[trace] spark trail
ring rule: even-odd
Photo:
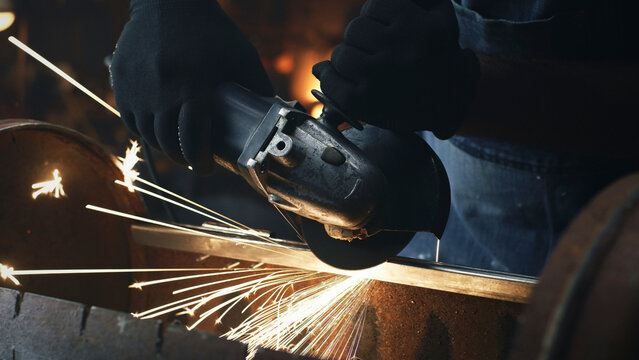
[[[248,268],[233,272],[237,277],[211,281],[173,291],[175,295],[213,287],[213,289],[182,298],[133,315],[143,319],[148,319],[179,311],[196,319],[186,327],[191,330],[209,318],[218,324],[234,309],[243,313],[252,308],[258,307],[238,325],[223,335],[229,339],[243,342],[248,345],[249,353],[247,359],[252,359],[259,346],[329,359],[349,359],[355,355],[364,324],[366,308],[373,282],[369,279],[294,269],[262,269],[258,272]],[[193,279],[193,275],[132,284],[139,289],[156,284]],[[215,274],[194,275],[201,278],[229,274],[229,271]],[[207,305],[216,300],[220,302],[206,310]],[[231,285],[219,287],[222,283]]]
[[[53,197],[58,198],[66,196],[61,181],[60,173],[58,169],[53,170],[53,179],[45,181],[32,184],[31,188],[35,190],[32,194],[32,198],[35,199],[39,196],[43,194],[52,194]]]
[[[15,277],[20,276],[49,275],[62,275],[85,274],[105,274],[128,273],[170,272],[195,272],[221,270],[218,268],[150,268],[128,269],[46,269],[24,270],[17,270],[10,266],[0,263],[0,277],[4,280],[9,279],[16,285],[20,285],[19,280]]]

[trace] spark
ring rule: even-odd
[[[209,233],[186,227],[148,218],[143,217],[93,205],[87,204],[84,208],[91,210],[138,221],[173,229],[189,232],[197,235],[219,239],[224,239]],[[281,255],[288,255],[287,253],[281,252],[271,248],[254,244],[248,241],[243,241],[240,239],[231,239],[223,238],[226,240],[239,244],[277,253]],[[272,245],[279,247],[283,247],[282,245],[269,239],[265,239],[273,244]]]
[[[188,272],[209,271],[222,270],[219,268],[149,268],[127,269],[47,269],[25,270],[17,270],[10,266],[0,263],[0,277],[3,280],[9,279],[16,285],[20,285],[20,283],[16,276],[52,275],[94,274],[105,274],[128,273],[139,273],[162,272]]]
[[[202,210],[216,217],[215,220],[230,226],[236,229],[242,230],[242,229],[246,230],[248,234],[254,235],[264,239],[265,235],[264,232],[258,231],[250,227],[232,219],[222,214],[200,204],[151,182],[138,177],[134,180],[138,182],[153,188],[184,202]],[[192,208],[185,208],[193,212]]]
[[[174,296],[204,288],[209,290],[179,299],[141,312],[131,313],[135,318],[148,319],[171,313],[187,315],[195,320],[186,327],[191,330],[209,318],[216,324],[223,323],[224,318],[244,300],[250,300],[241,310],[242,315],[251,307],[259,305],[256,311],[246,317],[240,325],[229,330],[224,337],[246,343],[249,350],[247,360],[253,359],[258,347],[264,347],[324,358],[342,359],[344,354],[348,352],[348,359],[355,355],[363,329],[367,303],[373,281],[365,278],[331,274],[291,268],[153,268],[127,269],[53,269],[17,270],[10,266],[0,263],[0,275],[3,280],[9,279],[16,285],[21,285],[16,276],[164,272],[201,272],[205,273],[165,278],[130,284],[131,288],[141,289],[155,285],[210,277],[219,279],[201,284],[177,289],[172,292]],[[206,305],[217,299],[225,300],[207,309]]]
[[[355,318],[367,301],[371,280],[338,275],[334,275],[317,285],[310,286],[287,296],[282,292],[274,302],[252,315],[237,327],[225,334],[228,339],[241,341],[247,343],[252,357],[259,346],[325,358],[341,358],[341,356],[336,356],[340,349],[344,349],[347,341],[354,340],[352,336],[346,336],[353,326]]]
[[[25,52],[70,83],[117,116],[120,117],[120,113],[114,108],[78,82],[42,56],[20,41],[11,35],[8,40],[13,44]]]
[[[201,205],[195,202],[168,190],[158,185],[143,179],[139,177],[139,172],[134,169],[139,161],[144,161],[138,155],[140,148],[137,141],[130,140],[132,146],[126,149],[125,157],[115,157],[115,163],[122,172],[124,180],[116,180],[115,183],[126,187],[132,192],[137,191],[144,194],[183,208],[197,214],[226,225],[235,229],[242,235],[253,235],[269,242],[272,242],[264,232],[255,230],[249,227]],[[185,203],[192,205],[190,206],[175,200],[166,197],[159,194],[142,188],[133,184],[135,182],[139,182],[157,190]],[[206,211],[205,212],[195,209],[197,208]]]
[[[125,157],[114,157],[114,161],[116,165],[121,171],[124,177],[123,183],[127,187],[130,192],[134,192],[133,183],[137,178],[139,176],[139,172],[134,169],[137,163],[142,160],[138,155],[141,148],[136,140],[130,140],[131,147],[126,149]]]
[[[32,194],[33,199],[36,199],[39,195],[44,194],[50,194],[52,193],[55,198],[58,198],[66,196],[61,182],[62,180],[58,169],[54,169],[53,174],[53,179],[51,180],[35,183],[31,185],[32,189],[36,190]]]
[[[131,214],[120,212],[115,210],[109,209],[89,204],[84,207],[87,209],[104,213],[121,217],[128,218],[133,220],[139,221],[174,229],[185,231],[199,235],[211,237],[211,234],[186,227],[172,224]]]
[[[259,305],[256,311],[246,317],[242,323],[227,332],[224,337],[246,343],[250,352],[246,359],[253,359],[258,347],[266,347],[278,350],[284,350],[298,354],[340,359],[347,355],[349,359],[356,354],[365,321],[366,307],[373,281],[365,278],[330,274],[305,270],[281,268],[261,269],[244,268],[233,271],[163,279],[135,284],[139,288],[169,282],[233,273],[238,275],[175,290],[173,296],[203,288],[214,288],[202,293],[185,297],[133,315],[142,319],[148,319],[175,312],[187,315],[195,320],[186,327],[191,330],[209,318],[215,324],[223,323],[224,317],[244,300],[251,300],[240,312],[245,313],[249,308]],[[215,299],[225,300],[208,309],[204,308]]]
[[[199,215],[203,216],[212,220],[220,222],[234,228],[242,235],[251,235],[259,237],[272,243],[272,240],[264,237],[263,233],[250,229],[252,230],[243,229],[231,223],[225,221],[219,218],[203,212],[181,203],[140,187],[136,186],[132,184],[128,185],[124,182],[116,179],[115,183],[119,185],[127,187],[131,190],[134,190],[143,194],[154,197],[158,199],[177,206],[181,207]]]

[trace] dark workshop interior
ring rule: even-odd
[[[630,1],[588,2],[545,0],[223,0],[189,0],[0,0],[0,309],[0,359],[227,359],[231,360],[560,359],[639,359],[639,110],[639,52],[633,30],[638,6]],[[243,48],[228,44],[243,34],[254,47],[274,92],[265,94],[243,82],[252,61],[234,57]],[[26,45],[105,102],[105,107],[26,51]],[[201,90],[219,65],[220,79]],[[173,40],[180,46],[155,48]],[[205,172],[202,159],[215,169]]]

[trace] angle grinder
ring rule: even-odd
[[[213,142],[213,158],[216,163],[242,177],[281,212],[299,215],[292,224],[315,255],[329,265],[350,270],[367,268],[381,263],[398,254],[408,243],[417,231],[428,231],[441,238],[448,216],[450,203],[450,190],[447,175],[439,158],[421,138],[412,133],[399,133],[349,120],[330,99],[316,89],[312,92],[324,106],[322,113],[317,119],[309,115],[295,102],[286,102],[279,98],[264,98],[234,83],[225,83],[217,87],[213,98],[216,121]],[[351,128],[339,132],[338,127],[346,122]]]

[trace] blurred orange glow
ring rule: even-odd
[[[318,102],[313,105],[312,106],[309,111],[309,114],[315,118],[317,118],[321,115],[323,108],[323,104],[322,104]]]
[[[293,98],[301,102],[306,108],[310,108],[312,104],[317,101],[310,92],[313,89],[320,89],[320,82],[312,75],[312,69],[313,65],[321,61],[329,59],[331,52],[319,53],[312,51],[307,51],[302,53],[297,54],[296,59],[295,69],[292,75],[291,90],[291,94]]]
[[[289,53],[283,53],[276,58],[274,62],[274,67],[276,71],[282,74],[290,74],[294,69],[295,64],[293,54]]]

